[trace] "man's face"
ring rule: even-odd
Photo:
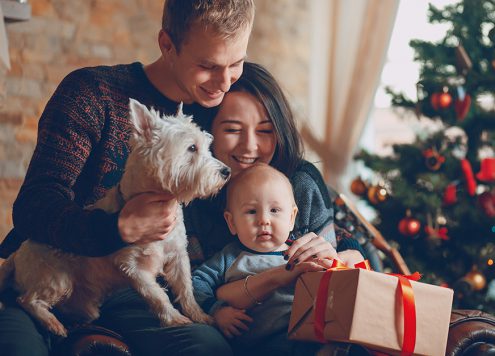
[[[167,55],[171,69],[171,73],[174,78],[173,96],[186,103],[195,102],[205,107],[213,107],[220,104],[225,94],[242,73],[251,28],[249,27],[241,31],[234,37],[227,39],[223,38],[211,30],[204,30],[200,25],[193,25],[190,30],[179,51],[172,43]],[[162,32],[161,36],[168,36]]]

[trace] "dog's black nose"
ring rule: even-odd
[[[224,167],[220,170],[220,174],[221,174],[223,178],[227,179],[230,175],[230,168],[228,167]]]

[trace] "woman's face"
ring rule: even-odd
[[[213,152],[216,158],[220,160],[231,168],[233,176],[242,170],[251,166],[257,162],[270,163],[273,157],[276,146],[276,139],[272,122],[268,117],[267,113],[262,104],[255,97],[248,93],[242,92],[229,92],[225,97],[221,104],[220,109],[212,124],[212,133],[214,137],[213,144]]]

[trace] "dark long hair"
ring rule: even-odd
[[[274,128],[277,143],[274,155],[270,165],[282,172],[290,178],[300,163],[303,157],[303,146],[301,137],[297,129],[294,117],[288,101],[281,88],[273,76],[261,65],[250,62],[245,62],[243,72],[241,76],[231,87],[229,92],[246,92],[252,95],[261,102],[268,114]]]

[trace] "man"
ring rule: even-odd
[[[128,106],[130,97],[165,114],[175,114],[179,102],[184,102],[184,112],[200,120],[207,120],[211,114],[209,109],[220,104],[225,93],[241,74],[254,17],[254,0],[169,0],[165,2],[162,26],[157,39],[162,54],[155,62],[144,66],[140,63],[79,69],[69,74],[61,83],[47,105],[40,119],[37,144],[23,185],[13,207],[14,227],[0,247],[0,257],[4,258],[14,251],[27,238],[49,244],[66,251],[87,256],[99,256],[109,254],[128,244],[148,242],[166,238],[174,224],[176,201],[166,194],[153,192],[140,195],[128,201],[122,210],[114,214],[108,214],[100,210],[88,210],[82,209],[97,200],[120,179],[129,150],[128,141],[129,137]],[[230,354],[230,349],[222,337],[214,328],[202,325],[159,329],[157,320],[148,312],[146,304],[132,291],[128,290],[110,298],[102,308],[101,316],[97,323],[121,333],[137,355],[189,354],[193,355]],[[10,290],[0,296],[7,308],[0,312],[0,349],[8,355],[48,355],[50,348],[49,336],[15,303],[15,294]]]

